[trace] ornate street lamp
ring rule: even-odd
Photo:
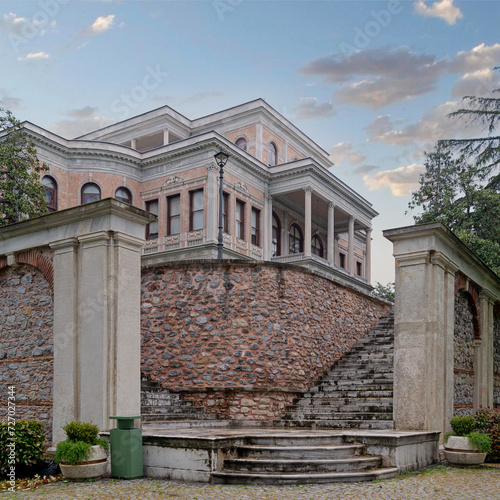
[[[221,260],[222,259],[223,245],[223,169],[227,162],[229,155],[221,151],[214,155],[216,162],[219,167],[220,171],[219,192],[219,216],[218,239],[218,259]]]

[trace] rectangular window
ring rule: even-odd
[[[146,240],[158,239],[158,221],[149,223],[146,227]],[[146,202],[146,211],[147,211],[153,214],[158,215],[158,200],[152,200]]]
[[[229,195],[228,193],[223,193],[223,231],[228,234],[229,234]]]
[[[181,230],[180,226],[181,226],[180,196],[181,194],[170,196],[167,199],[167,235],[171,235],[180,234]]]
[[[362,264],[361,262],[357,262],[356,265],[356,274],[361,277],[362,275]]]
[[[190,192],[190,231],[194,231],[203,229],[204,225],[204,196],[203,189],[199,190]]]
[[[251,241],[253,245],[260,246],[260,210],[252,208],[251,221]]]
[[[239,239],[245,240],[245,203],[239,200],[236,200],[235,226],[236,233],[236,237],[241,238]]]
[[[345,269],[346,267],[346,255],[344,253],[340,252],[339,255],[339,263],[340,267]]]

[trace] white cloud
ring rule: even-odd
[[[328,118],[336,115],[334,107],[332,103],[324,102],[320,102],[317,98],[311,97],[306,98],[301,98],[299,103],[294,110],[296,116],[300,119]]]
[[[57,24],[55,20],[49,20],[48,17],[36,19],[36,16],[32,19],[20,16],[13,12],[3,14],[0,18],[0,29],[8,34],[23,38],[24,39],[30,39],[37,34],[42,36],[46,34],[50,31],[55,31]]]
[[[107,16],[101,16],[96,19],[90,29],[91,34],[99,34],[104,32],[111,28],[115,19],[115,15],[109,15]]]
[[[22,56],[18,57],[18,61],[28,61],[46,59],[50,58],[49,54],[45,53],[47,52],[42,52],[30,53],[29,53],[24,56]]]
[[[329,151],[331,158],[333,162],[337,166],[341,164],[346,160],[351,164],[359,164],[363,162],[366,158],[366,156],[359,152],[353,149],[352,144],[347,142],[341,142],[332,147]]]
[[[435,1],[432,5],[428,6],[424,0],[418,0],[414,5],[415,12],[420,15],[426,17],[435,17],[444,20],[447,24],[452,25],[456,24],[457,20],[463,17],[462,11],[454,5],[453,0],[443,0]]]
[[[373,108],[378,108],[409,99],[429,92],[435,89],[438,78],[447,71],[447,62],[443,60],[437,60],[434,55],[417,54],[404,47],[396,48],[381,47],[357,52],[347,58],[334,54],[308,62],[299,72],[307,76],[324,76],[328,82],[344,84],[335,94],[340,102],[364,105]]]
[[[370,191],[383,189],[384,188],[389,188],[393,196],[402,197],[409,196],[412,192],[417,190],[419,186],[419,182],[420,174],[424,172],[425,168],[424,164],[411,164],[411,165],[399,167],[392,170],[386,170],[380,171],[372,175],[367,174],[363,176],[363,181]]]
[[[4,90],[5,89],[0,89],[0,107],[2,107],[11,111],[15,110],[19,108],[20,108],[22,102],[20,98],[10,96],[8,91]]]
[[[52,128],[55,133],[66,138],[73,138],[78,137],[84,134],[111,124],[114,120],[106,117],[98,116],[96,107],[86,106],[81,108],[71,109],[63,114],[67,117],[55,123]]]

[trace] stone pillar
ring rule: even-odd
[[[365,278],[368,284],[370,284],[371,280],[371,238],[372,228],[366,228],[366,240],[365,263]]]
[[[328,260],[331,267],[335,267],[335,231],[334,214],[335,204],[329,201],[328,206],[328,243],[327,248],[328,256]]]
[[[266,191],[264,199],[264,223],[263,254],[263,258],[267,261],[271,259],[272,253],[272,214],[273,210],[272,201],[272,196]]]
[[[165,145],[169,144],[170,140],[169,139],[169,131],[168,129],[164,129],[163,134],[163,145]]]
[[[308,187],[304,189],[305,195],[305,216],[304,214],[305,219],[304,228],[305,226],[304,243],[304,254],[307,258],[311,256],[312,223],[311,216],[311,204],[312,188]]]
[[[218,189],[217,176],[219,168],[214,162],[207,167],[208,172],[207,189],[207,208],[206,219],[207,223],[206,230],[206,241],[208,242],[217,243],[218,219]]]
[[[482,290],[479,296],[480,324],[481,339],[476,341],[474,365],[474,409],[493,407],[494,368],[493,361],[494,343],[493,318],[494,296],[486,290]]]
[[[58,442],[65,439],[65,435],[62,429],[66,422],[80,419],[79,410],[80,393],[74,389],[79,386],[78,355],[78,313],[76,305],[78,301],[78,290],[77,286],[78,268],[77,252],[78,242],[76,238],[69,238],[55,242],[49,245],[54,251],[54,301],[54,363],[53,410],[53,442]]]
[[[137,148],[136,144],[137,140],[134,138],[132,139],[131,140],[131,147],[132,149],[136,149]]]
[[[453,342],[454,320],[454,274],[457,268],[451,261],[443,256],[428,251],[409,256],[397,256],[396,275],[397,302],[395,310],[394,398],[394,420],[396,429],[415,430],[438,430],[447,428],[449,419],[453,411],[453,377],[454,357]]]
[[[347,268],[348,272],[351,276],[354,275],[354,227],[355,219],[353,215],[349,216],[348,239],[348,263]]]
[[[284,212],[283,219],[284,222],[282,232],[282,236],[281,234],[282,239],[281,243],[283,244],[281,246],[282,250],[282,255],[288,255],[289,253],[288,229],[288,219],[289,217],[287,212]]]

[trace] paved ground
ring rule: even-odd
[[[117,500],[125,499],[214,500],[361,500],[500,500],[500,468],[488,467],[477,469],[455,469],[442,464],[417,473],[408,473],[390,481],[365,483],[350,483],[280,487],[258,486],[227,486],[179,483],[168,481],[147,479],[133,480],[124,480],[104,479],[93,482],[81,483],[61,482],[39,487],[35,490],[0,494],[1,499],[27,499],[31,500],[44,499],[56,500],[63,499],[75,499],[92,500],[96,499]]]

